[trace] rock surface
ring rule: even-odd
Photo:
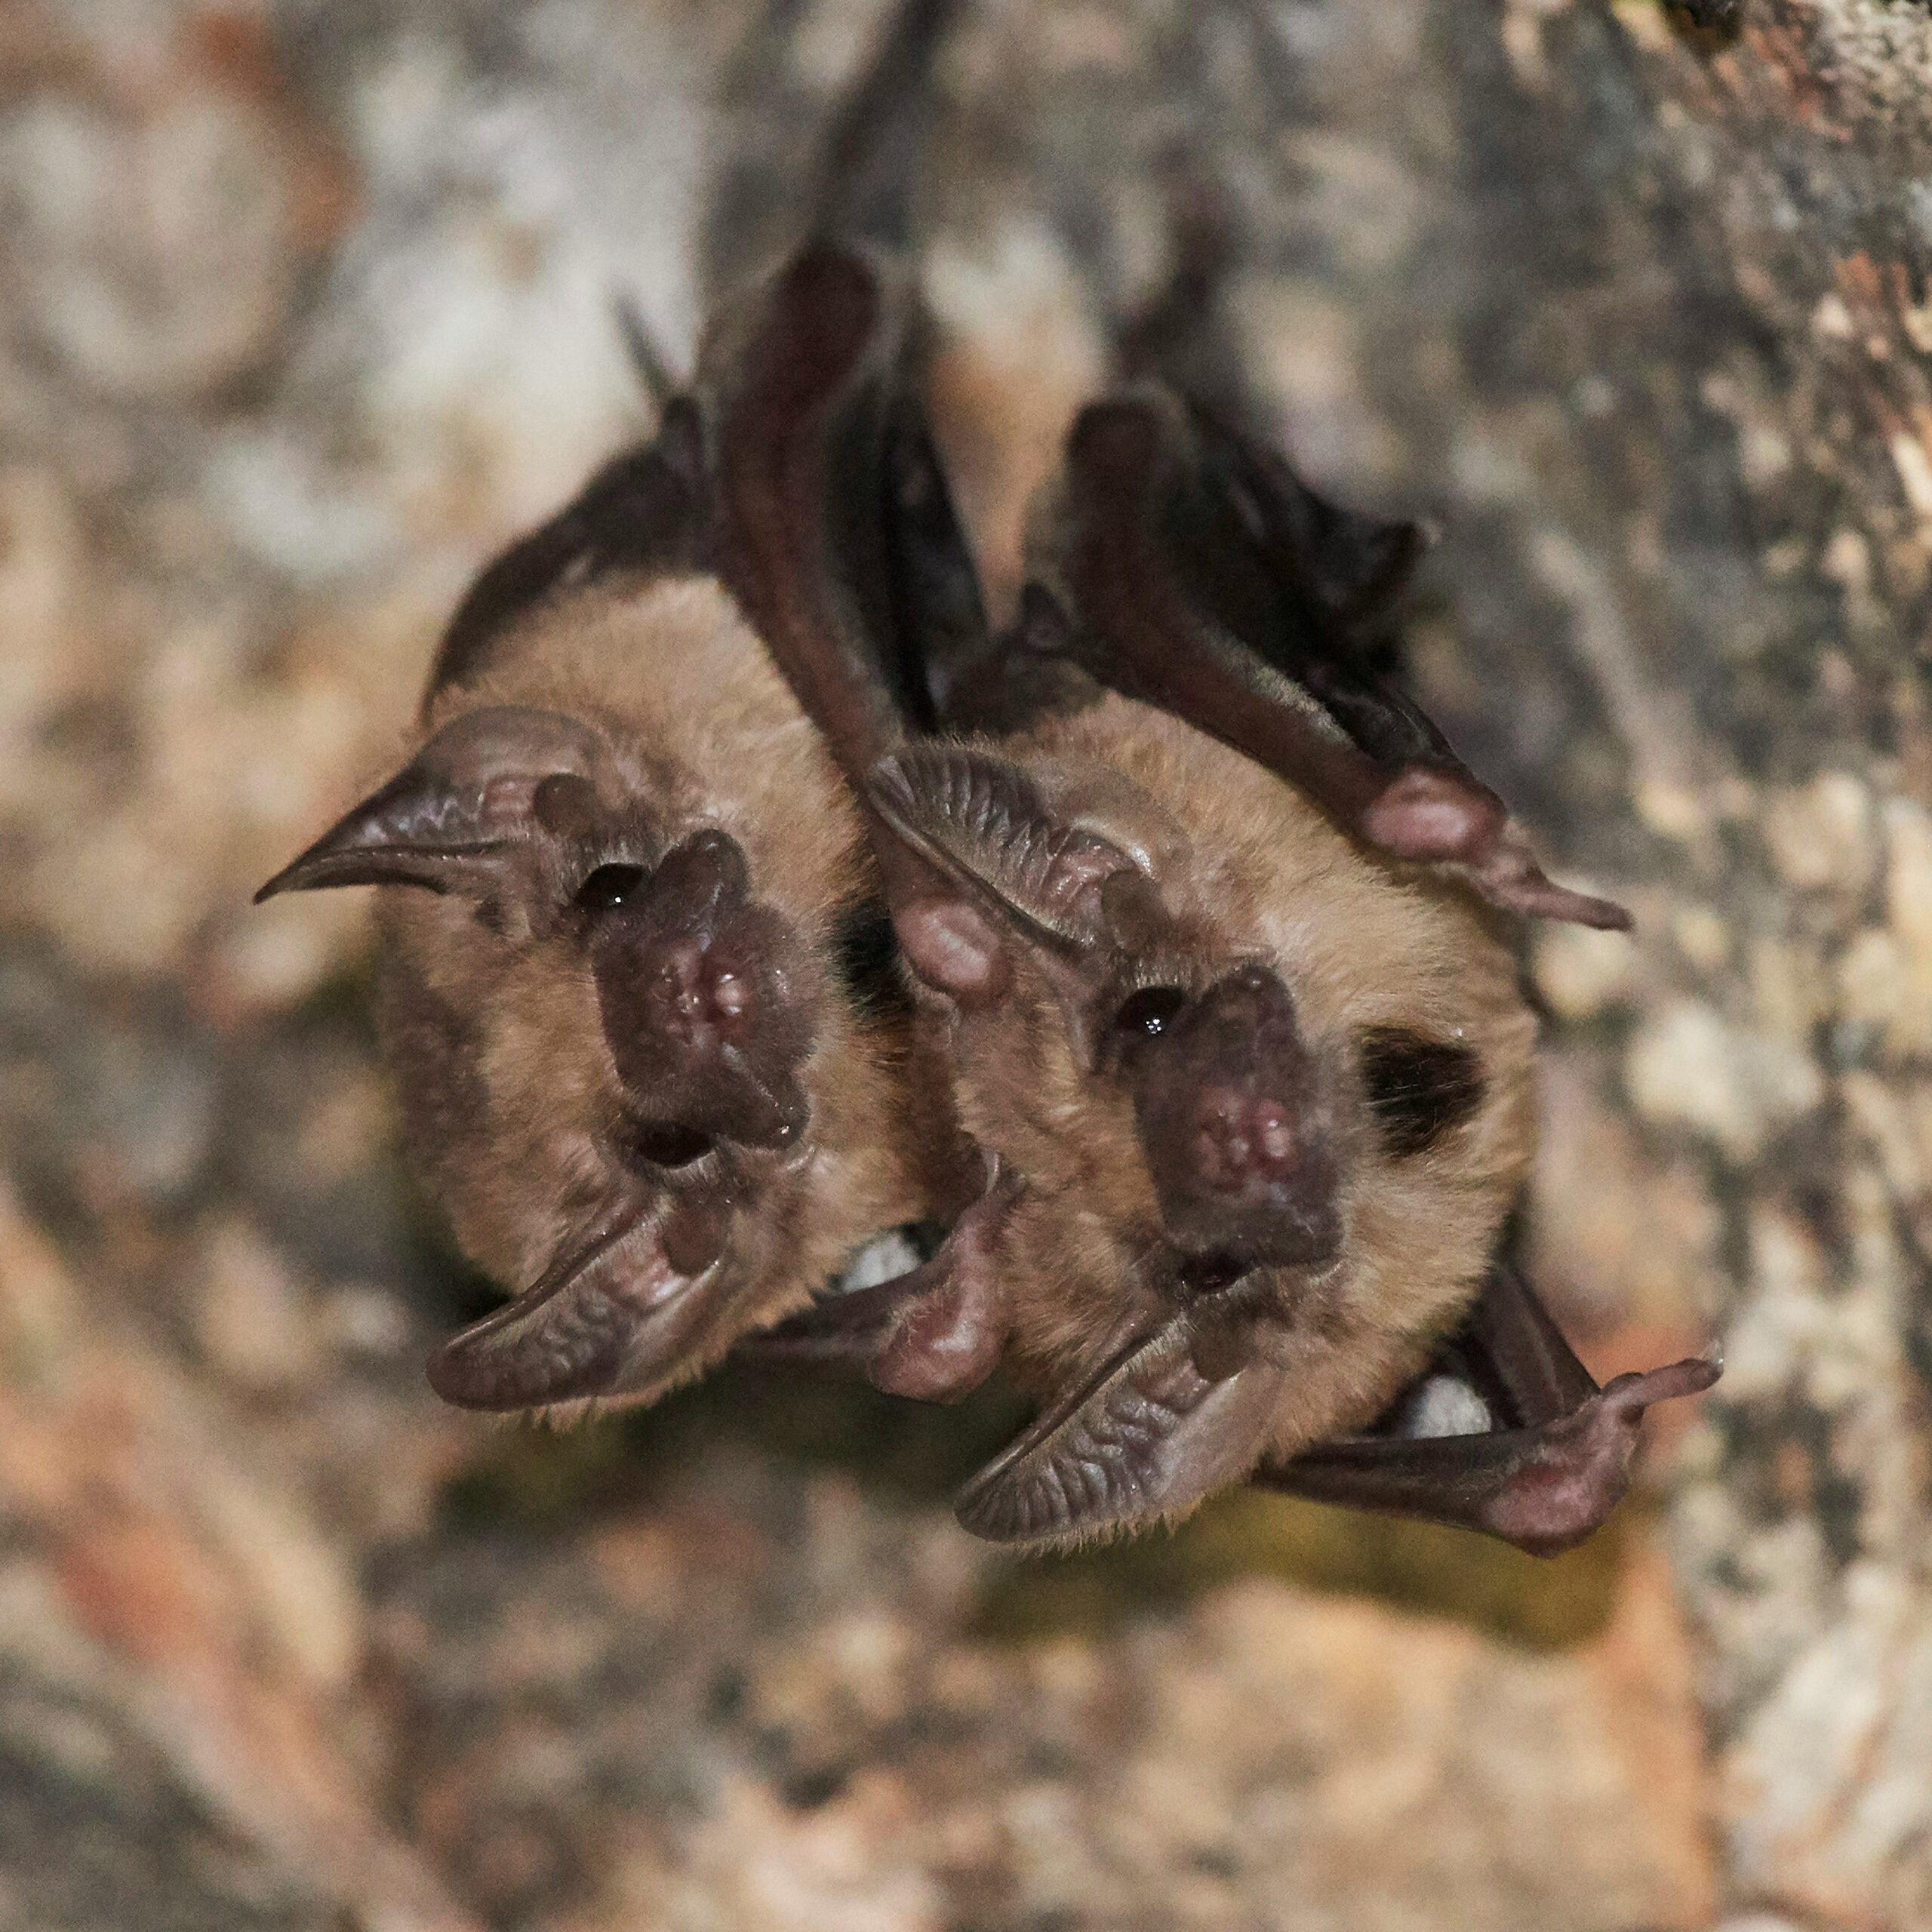
[[[1881,0],[1747,0],[1734,38],[1685,38],[1649,0],[1293,0],[1270,6],[970,0],[941,63],[943,109],[919,193],[919,274],[940,321],[935,398],[996,597],[1012,593],[1023,500],[1120,326],[1171,284],[1189,209],[1210,208],[1231,241],[1200,348],[1202,382],[1237,389],[1335,494],[1444,526],[1405,639],[1431,705],[1566,871],[1632,903],[1638,937],[1544,934],[1531,964],[1552,1018],[1533,1248],[1539,1275],[1604,1373],[1728,1331],[1729,1373],[1703,1425],[1679,1419],[1668,1537],[1688,1631],[1645,1516],[1546,1568],[1462,1540],[1237,1497],[1164,1543],[1017,1566],[968,1542],[940,1500],[1009,1411],[925,1412],[732,1376],[628,1427],[506,1435],[439,1411],[419,1378],[430,1339],[482,1305],[399,1174],[365,1007],[366,910],[349,894],[246,903],[251,891],[392,759],[438,626],[471,571],[642,423],[609,308],[626,288],[682,367],[706,299],[783,232],[801,153],[884,17],[880,0],[806,5],[26,0],[0,31],[0,1928],[212,1927],[1382,1928],[1914,1927],[1932,1917],[1932,1626],[1926,1414],[1932,1168],[1932,778],[1918,644],[1932,553],[1931,23]]]

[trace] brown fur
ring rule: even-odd
[[[859,1025],[832,978],[829,960],[838,909],[873,886],[856,811],[823,747],[728,595],[712,579],[685,576],[593,589],[544,606],[507,635],[471,685],[439,694],[426,721],[432,732],[474,706],[520,706],[565,713],[595,728],[608,749],[599,792],[639,800],[651,843],[661,852],[700,827],[718,827],[737,840],[749,863],[752,891],[804,936],[816,1017],[814,1044],[800,1072],[812,1112],[800,1143],[782,1151],[722,1146],[668,1177],[663,1195],[619,1247],[617,1266],[641,1277],[664,1271],[661,1231],[681,1202],[731,1199],[724,1250],[703,1287],[708,1311],[702,1331],[669,1374],[628,1396],[645,1400],[714,1360],[737,1334],[801,1307],[863,1241],[926,1210],[901,1070],[905,1042],[888,1026]],[[623,1101],[584,951],[565,931],[488,928],[466,899],[399,888],[383,893],[386,1031],[404,1094],[411,1146],[472,1259],[509,1287],[526,1287],[635,1180],[613,1143]]]
[[[1531,1157],[1532,1019],[1518,995],[1512,959],[1471,895],[1454,883],[1367,857],[1294,789],[1171,715],[1111,696],[999,749],[1051,780],[1083,825],[1146,854],[1165,901],[1192,935],[1189,957],[1163,965],[1177,983],[1204,986],[1238,961],[1257,957],[1274,965],[1292,992],[1305,1037],[1343,1084],[1344,1240],[1339,1257],[1314,1278],[1298,1282],[1293,1322],[1266,1331],[1269,1353],[1289,1371],[1262,1451],[1279,1456],[1369,1420],[1474,1300]],[[959,1106],[968,1129],[1004,1157],[1025,1183],[1001,1255],[1018,1373],[1041,1392],[1061,1390],[1095,1371],[1128,1319],[1162,1306],[1144,1263],[1162,1238],[1153,1190],[1127,1093],[1080,1064],[1047,978],[1023,958],[1014,997],[994,1011],[951,1022]],[[1423,1154],[1392,1160],[1379,1146],[1354,1075],[1351,1038],[1362,1028],[1392,1024],[1467,1040],[1481,1054],[1485,1095],[1478,1112]]]

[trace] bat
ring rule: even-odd
[[[1037,1420],[962,1491],[957,1513],[971,1531],[1013,1545],[1061,1545],[1179,1515],[1217,1487],[1244,1480],[1478,1527],[1545,1552],[1587,1534],[1620,1495],[1644,1406],[1709,1384],[1715,1365],[1688,1361],[1597,1390],[1500,1251],[1531,1160],[1533,1020],[1518,992],[1507,922],[1522,915],[1625,925],[1622,910],[1550,882],[1503,806],[1361,648],[1420,551],[1420,533],[1329,505],[1275,454],[1156,383],[1131,384],[1080,414],[1058,481],[1037,510],[1021,617],[1005,635],[989,634],[968,552],[906,372],[902,304],[870,257],[830,244],[805,251],[773,285],[720,428],[728,460],[719,540],[762,634],[860,797],[921,1016],[985,1177],[938,1256],[908,1276],[817,1305],[753,1343],[760,1354],[856,1361],[878,1386],[931,1398],[960,1395],[1000,1363],[1042,1401]],[[847,456],[842,504],[887,505],[862,568],[841,573],[824,537],[846,509],[821,499],[832,449]]]
[[[717,503],[755,488],[739,459],[715,460],[709,414],[734,380],[727,348],[696,391],[668,403],[655,441],[608,463],[567,509],[488,565],[457,610],[438,653],[411,755],[258,894],[374,884],[383,951],[378,1014],[411,1155],[471,1258],[518,1293],[435,1354],[429,1379],[453,1403],[494,1411],[654,1397],[720,1355],[738,1333],[800,1306],[874,1235],[934,1211],[927,1148],[948,1145],[944,1121],[915,1092],[903,992],[894,978],[879,886],[854,798],[761,644],[718,557]],[[857,519],[838,537],[861,552]]]
[[[633,316],[619,315],[659,421],[655,439],[608,463],[568,506],[484,569],[441,639],[409,759],[257,895],[368,883],[381,887],[380,1020],[411,1157],[472,1260],[517,1291],[508,1304],[448,1340],[428,1364],[432,1386],[453,1403],[497,1411],[648,1401],[716,1359],[739,1334],[797,1309],[883,1233],[955,1209],[976,1189],[943,1079],[915,1036],[862,810],[766,650],[764,632],[790,621],[745,568],[743,528],[777,552],[811,552],[881,664],[899,655],[892,609],[872,601],[885,506],[848,498],[877,429],[872,394],[859,389],[822,445],[803,453],[759,432],[741,405],[759,300],[755,291],[714,317],[695,380],[680,394]],[[813,224],[890,235],[903,229],[909,165],[930,103],[926,75],[953,14],[949,0],[908,0],[826,134]],[[795,497],[812,506],[811,524],[788,523]]]

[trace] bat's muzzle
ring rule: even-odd
[[[703,832],[673,850],[641,889],[599,916],[590,952],[607,1042],[641,1129],[638,1144],[647,1160],[660,1144],[683,1149],[724,1138],[749,1146],[779,1148],[793,1144],[809,1121],[810,1105],[795,1072],[812,1044],[809,1005],[800,996],[800,946],[789,924],[771,907],[749,898],[749,873],[741,849],[724,833]]]
[[[1139,1053],[1133,1070],[1137,1123],[1169,1237],[1186,1253],[1246,1266],[1313,1263],[1331,1258],[1339,1244],[1334,1110],[1319,1067],[1300,1037],[1291,995],[1272,969],[1251,964],[1189,1001]]]

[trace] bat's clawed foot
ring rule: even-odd
[[[1491,903],[1521,916],[1580,924],[1598,930],[1628,931],[1634,923],[1629,910],[1614,902],[1583,894],[1550,881],[1538,866],[1520,829],[1509,824],[1472,866],[1471,878],[1476,888]]]
[[[1523,1425],[1467,1434],[1359,1436],[1318,1445],[1284,1463],[1262,1466],[1253,1477],[1258,1485],[1343,1505],[1478,1531],[1540,1556],[1554,1556],[1578,1544],[1602,1524],[1626,1493],[1643,1414],[1656,1402],[1702,1393],[1719,1379],[1717,1361],[1695,1357],[1644,1373],[1620,1376],[1600,1391],[1590,1384],[1552,1326],[1546,1333],[1581,1383],[1569,1407]],[[1489,1365],[1518,1402],[1533,1385],[1522,1379],[1524,1361],[1498,1354]]]
[[[1361,813],[1359,829],[1371,844],[1405,863],[1463,864],[1477,891],[1492,904],[1519,916],[1575,923],[1603,930],[1628,930],[1630,915],[1619,905],[1558,885],[1543,873],[1520,829],[1509,821],[1500,800],[1479,782],[1457,771],[1415,764],[1402,770]]]
[[[1506,815],[1500,800],[1479,783],[1456,773],[1414,764],[1402,770],[1363,812],[1360,829],[1371,843],[1395,857],[1414,863],[1459,862],[1477,864],[1502,835]]]

